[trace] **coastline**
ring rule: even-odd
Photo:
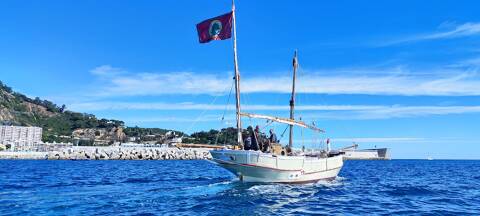
[[[212,158],[209,152],[210,149],[204,148],[185,148],[167,147],[169,148],[162,147],[112,147],[109,146],[105,147],[86,147],[76,147],[66,148],[60,151],[38,152],[16,152],[0,151],[0,160],[9,160],[13,159],[24,160],[203,160]]]

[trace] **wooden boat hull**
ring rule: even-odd
[[[287,183],[305,183],[316,182],[320,180],[334,180],[343,166],[343,159],[341,155],[327,158],[322,158],[299,156],[277,156],[256,151],[228,150],[211,150],[212,160],[222,167],[228,170],[240,178],[240,180],[247,182],[264,182]]]

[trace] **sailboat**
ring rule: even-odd
[[[342,155],[332,155],[327,153],[310,155],[302,154],[296,154],[292,151],[293,143],[293,127],[296,126],[306,128],[319,133],[325,132],[323,130],[304,122],[295,120],[294,116],[296,72],[298,67],[297,60],[297,52],[295,51],[293,63],[293,78],[292,93],[290,103],[290,118],[285,118],[242,112],[240,101],[240,74],[238,68],[236,37],[235,10],[234,3],[232,0],[232,10],[231,14],[232,18],[234,61],[235,83],[236,111],[237,145],[240,149],[229,149],[211,150],[212,161],[222,167],[239,177],[240,181],[249,182],[286,183],[307,183],[316,182],[320,180],[331,180],[335,179],[343,166],[343,160]],[[274,147],[272,147],[270,152],[247,150],[243,149],[242,128],[242,117],[265,119],[271,121],[289,125],[290,129],[289,138],[289,143],[286,148],[278,144]]]

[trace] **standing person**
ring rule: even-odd
[[[252,141],[252,145],[251,149],[255,151],[258,151],[259,148],[258,145],[257,132],[256,134],[257,129],[256,127],[254,132],[250,126],[251,133],[249,130],[250,134],[250,140]]]
[[[256,125],[254,132],[256,137],[258,138],[259,137],[261,132],[260,131],[259,125]]]
[[[273,129],[270,129],[270,135],[269,139],[270,143],[277,143],[277,138],[276,134],[275,134]]]
[[[255,129],[251,135],[252,135],[252,149],[255,150],[261,150],[261,145],[262,147],[260,140],[259,141],[260,135],[260,130],[258,124],[255,128]]]
[[[273,130],[274,129],[270,129],[269,131],[270,135],[269,139],[264,143],[263,147],[263,151],[265,152],[269,152],[272,148],[272,146],[273,144],[278,142],[277,139],[276,135]]]

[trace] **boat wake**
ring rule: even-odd
[[[342,186],[346,184],[346,178],[338,176],[338,177],[333,180],[329,181],[321,180],[313,184],[314,186],[321,187],[325,187],[330,188]]]
[[[201,196],[218,194],[233,188],[235,184],[236,184],[240,181],[236,179],[232,179],[234,180],[229,180],[223,181],[207,184],[199,185],[188,187],[183,188],[183,189],[188,195]]]
[[[282,184],[278,183],[262,184],[255,184],[248,188],[247,191],[256,194],[276,194],[281,193],[288,194],[294,196],[296,192],[302,192],[310,190],[316,190],[319,188],[335,188],[340,187],[345,185],[346,178],[342,177],[338,177],[334,180],[330,181],[322,180],[315,183],[303,184]]]

